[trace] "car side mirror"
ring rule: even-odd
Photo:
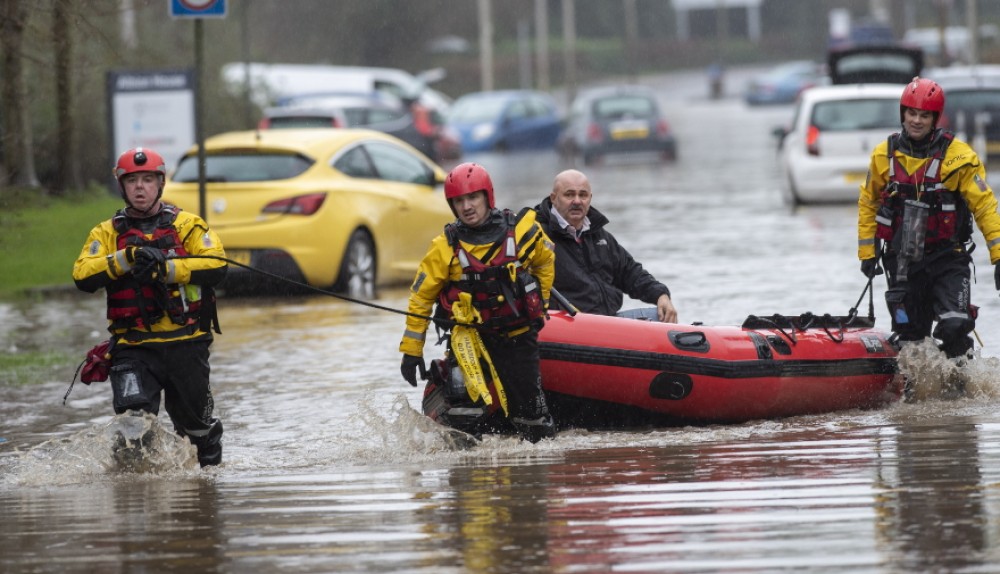
[[[772,129],[771,134],[776,139],[777,149],[780,150],[782,149],[784,140],[790,132],[789,128],[783,126],[779,126]]]

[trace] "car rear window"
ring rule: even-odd
[[[900,125],[899,104],[898,99],[863,99],[820,102],[815,105],[810,123],[823,131],[845,131],[878,129],[897,130]]]
[[[323,128],[336,127],[333,118],[329,116],[280,116],[278,117],[271,117],[268,124],[270,129],[319,128]]]
[[[629,96],[601,99],[596,101],[594,107],[594,116],[600,119],[619,119],[625,117],[650,117],[655,115],[655,108],[653,103],[650,99],[639,96]]]
[[[315,161],[298,154],[268,153],[241,153],[239,154],[214,154],[206,156],[206,182],[241,182],[281,180],[293,178],[305,172]],[[177,182],[198,182],[198,159],[196,155],[183,157],[173,178]]]

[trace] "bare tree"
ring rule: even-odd
[[[72,111],[74,102],[71,81],[71,69],[73,44],[69,22],[71,0],[54,0],[52,26],[56,83],[57,133],[57,158],[55,176],[50,191],[56,195],[61,195],[70,189],[78,189],[80,185],[79,170],[75,142],[76,128]]]
[[[0,182],[16,186],[39,187],[39,182],[35,169],[30,125],[23,73],[23,39],[28,16],[27,3],[20,0],[2,0],[0,11],[0,44],[3,50],[4,73],[2,83],[4,132],[0,138],[4,154],[4,176]]]

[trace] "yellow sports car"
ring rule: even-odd
[[[205,140],[205,196],[199,193],[198,146],[186,152],[166,183],[163,200],[203,216],[220,236],[229,259],[288,279],[357,296],[373,297],[376,285],[409,283],[432,238],[442,232],[444,224],[454,219],[443,195],[444,170],[414,149],[391,135],[369,130],[312,128],[306,129],[229,132]],[[268,284],[267,276],[231,265],[226,287]]]

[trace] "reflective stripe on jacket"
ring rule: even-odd
[[[531,256],[518,248],[515,233],[517,218],[506,209],[503,213],[506,230],[483,255],[485,259],[481,260],[467,251],[461,244],[459,227],[453,223],[446,226],[445,234],[453,248],[463,272],[459,280],[451,282],[439,295],[439,302],[445,311],[452,315],[452,304],[459,300],[461,293],[470,293],[473,306],[479,314],[483,324],[494,331],[505,334],[522,331],[534,321],[543,317],[545,312],[538,282],[522,263],[521,256]],[[528,246],[534,245],[532,234],[542,233],[541,227],[531,226],[520,241]],[[520,217],[529,215],[534,216],[531,210],[523,210]]]
[[[458,260],[455,249],[450,245],[446,234],[442,233],[432,240],[430,248],[420,264],[410,290],[408,312],[415,315],[430,316],[442,290],[461,280],[463,273],[462,266]],[[516,225],[514,235],[516,239],[518,256],[527,271],[538,280],[543,302],[548,302],[554,276],[554,262],[555,256],[551,242],[535,220],[534,213],[529,211]],[[399,347],[402,353],[417,356],[422,356],[429,319],[407,316],[406,328]],[[459,245],[465,251],[478,259],[486,257],[496,240],[480,244],[470,243],[460,236]]]
[[[120,235],[135,236],[134,232],[120,234],[113,218],[100,223],[92,229],[73,269],[73,277],[79,289],[92,293],[104,287],[110,294],[120,290],[124,281],[131,276],[127,267],[117,255]],[[206,298],[201,303],[209,303],[207,297],[215,297],[209,293],[203,296],[203,288],[218,284],[225,276],[226,262],[214,259],[167,259],[166,266],[165,289],[176,297],[187,301],[189,306],[191,301]],[[158,343],[210,337],[209,327],[198,321],[184,321],[185,325],[178,325],[165,312],[159,312],[156,320],[149,325],[135,326],[115,325],[115,321],[109,321],[109,330],[123,336],[120,344]],[[218,237],[200,217],[177,209],[172,225],[173,232],[159,232],[161,237],[175,234],[186,254],[225,257],[225,252]],[[189,319],[202,319],[203,308],[191,313]],[[156,233],[142,236],[148,241]],[[176,209],[164,203],[164,210]]]
[[[991,262],[995,264],[1000,260],[1000,216],[997,212],[997,200],[986,180],[985,168],[974,151],[964,141],[953,139],[946,152],[940,166],[940,180],[946,190],[956,193],[965,204],[986,240]],[[888,139],[878,144],[872,152],[867,180],[861,185],[858,203],[858,257],[863,260],[876,257],[875,242],[877,228],[876,215],[882,200],[882,193],[891,182]],[[893,155],[900,166],[909,174],[925,173],[932,157],[913,157],[898,148]]]

